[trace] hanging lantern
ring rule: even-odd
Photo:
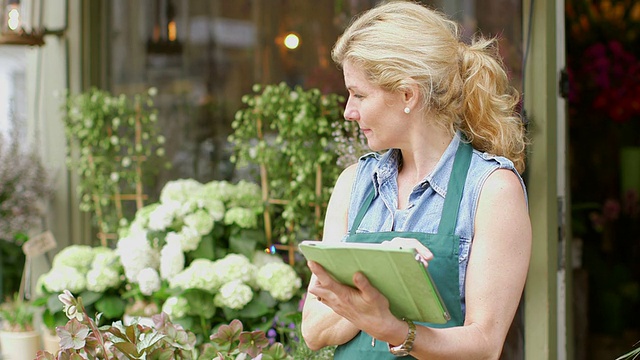
[[[150,54],[166,55],[175,54],[180,54],[182,51],[182,45],[178,38],[177,27],[177,10],[172,0],[156,0],[153,7],[154,19],[152,32],[147,44],[147,52]]]
[[[0,28],[0,44],[19,45],[27,45],[40,46],[44,44],[44,27],[41,25],[43,5],[41,0],[0,0],[0,17],[2,21]]]

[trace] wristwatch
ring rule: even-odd
[[[403,356],[407,356],[412,351],[413,345],[416,335],[416,327],[412,320],[402,319],[409,325],[409,330],[407,336],[402,344],[392,347],[388,344],[389,349],[390,353],[394,355],[399,357]]]

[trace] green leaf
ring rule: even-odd
[[[135,344],[130,343],[126,342],[117,342],[119,343],[114,343],[113,346],[115,347],[124,354],[130,358],[134,358],[137,359],[139,358],[141,354],[139,353]]]
[[[58,312],[62,311],[64,306],[62,302],[59,300],[58,295],[60,294],[51,294],[47,299],[47,309],[52,313]]]
[[[230,236],[229,241],[229,250],[234,253],[238,253],[244,255],[250,259],[252,258],[258,242],[255,236],[258,231],[248,231],[242,231],[235,235]]]
[[[188,259],[192,260],[198,258],[202,258],[214,260],[215,259],[214,240],[211,234],[203,236],[200,242],[198,247],[194,250],[188,253],[187,254]]]
[[[190,289],[183,292],[182,294],[187,300],[189,304],[189,308],[193,310],[191,313],[193,315],[198,315],[206,319],[212,318],[215,313],[216,308],[213,302],[213,295],[206,291],[198,289]]]
[[[246,318],[258,318],[269,313],[271,308],[268,303],[261,301],[260,298],[253,298],[244,308],[238,311],[239,317]]]
[[[103,296],[103,293],[89,291],[88,290],[83,292],[78,296],[82,298],[82,302],[85,307],[91,306]]]
[[[100,312],[107,318],[112,319],[120,319],[124,314],[125,309],[126,305],[124,301],[120,297],[114,296],[104,296],[95,302],[95,308]]]

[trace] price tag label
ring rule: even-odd
[[[57,245],[57,244],[53,235],[50,231],[48,231],[33,237],[23,244],[22,248],[25,255],[29,257],[34,257],[45,253],[50,250],[54,249]]]

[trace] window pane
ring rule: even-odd
[[[25,48],[18,46],[2,46],[0,49],[0,134],[8,136],[12,130],[17,131],[22,140],[24,140],[26,125],[26,86],[25,82],[26,62]]]

